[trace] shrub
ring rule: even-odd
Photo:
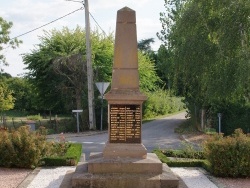
[[[205,142],[203,146],[205,154],[208,160],[211,164],[211,169],[214,175],[218,176],[227,177],[248,177],[250,174],[250,137],[244,134],[241,129],[236,129],[234,134],[231,136],[223,137],[223,135],[221,134],[214,135],[214,136]]]
[[[29,129],[29,126],[22,126],[17,129],[17,130],[9,132],[7,131],[3,132],[3,134],[0,134],[0,166],[9,167],[13,166],[16,167],[32,168],[38,165],[40,159],[42,155],[46,155],[48,150],[48,145],[47,144],[45,135],[38,133],[31,132]]]
[[[163,115],[176,112],[184,109],[184,103],[182,102],[182,98],[179,98],[174,96],[170,96],[170,95],[167,91],[161,90],[156,90],[158,91],[150,92],[149,92],[146,94],[148,97],[147,101],[144,104],[144,108],[143,117],[146,118],[151,118],[156,116]]]
[[[46,141],[46,137],[47,131],[45,127],[41,127],[35,132],[31,132],[28,126],[20,126],[17,130],[11,131],[1,131],[0,138],[0,166],[7,167],[33,168],[39,165],[43,164],[48,166],[69,165],[76,165],[80,159],[82,151],[82,144],[74,144],[66,143],[62,138],[59,143],[49,142]]]
[[[41,120],[42,118],[40,115],[40,114],[36,115],[31,115],[27,116],[27,119],[30,120]]]
[[[12,143],[11,138],[8,132],[6,131],[1,131],[0,138],[0,166],[3,166],[8,167],[12,165],[12,162],[15,157],[15,153],[13,144]]]

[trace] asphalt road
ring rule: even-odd
[[[142,125],[142,142],[150,153],[154,149],[158,148],[162,149],[167,148],[180,148],[182,144],[178,134],[174,133],[174,129],[181,123],[185,120],[185,112],[163,118],[159,119],[146,123]],[[69,135],[65,134],[67,142],[68,141],[82,143],[83,145],[83,151],[86,155],[86,159],[88,159],[90,152],[102,152],[105,144],[108,139],[108,134],[106,130],[102,133],[90,135],[82,134]]]

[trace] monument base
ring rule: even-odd
[[[140,143],[136,144],[136,143],[131,144],[121,143],[118,144],[114,143],[106,143],[106,144],[103,151],[103,157],[106,158],[127,158],[125,157],[132,158],[144,158],[144,160],[147,156],[147,150],[144,145]]]
[[[75,188],[140,188],[178,188],[179,182],[178,178],[177,178],[166,164],[162,164],[156,155],[152,153],[148,153],[146,159],[126,158],[122,158],[104,159],[102,153],[91,153],[89,162],[79,163],[74,174],[72,178],[72,187]]]

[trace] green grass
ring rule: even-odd
[[[42,167],[43,166],[73,166],[77,165],[77,164],[80,160],[82,152],[82,144],[76,143],[71,143],[65,154],[66,155],[61,156],[51,157],[46,157],[41,160]]]
[[[158,157],[161,161],[162,162],[167,164],[168,166],[173,167],[201,167],[210,172],[212,172],[211,169],[211,164],[207,161],[209,160],[203,159],[185,158],[179,158],[172,154],[169,153],[171,153],[160,150],[159,151],[158,149],[153,151]],[[175,153],[184,153],[184,151],[181,152],[180,150],[172,150],[174,154]]]

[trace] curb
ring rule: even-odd
[[[40,171],[41,169],[41,167],[37,167],[37,168],[32,171],[32,172],[28,174],[24,180],[16,187],[18,188],[27,188],[28,186],[33,180]]]
[[[63,136],[66,138],[76,137],[89,136],[101,134],[104,134],[108,132],[107,130],[103,131],[90,131],[86,132],[74,133],[63,133]],[[48,136],[45,138],[50,139],[58,139],[60,137],[61,133],[57,133],[59,134],[46,135]]]

